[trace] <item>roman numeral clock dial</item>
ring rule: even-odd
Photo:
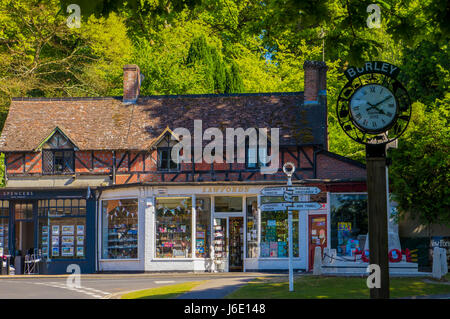
[[[397,76],[400,72],[399,68],[386,62],[374,61],[376,62],[366,62],[363,67],[349,67],[344,73],[348,80],[347,84],[343,87],[339,95],[337,103],[337,117],[340,125],[345,133],[351,138],[357,142],[363,144],[386,144],[398,138],[406,129],[409,123],[411,116],[411,105],[409,96],[403,85],[397,80]]]
[[[395,97],[391,91],[387,88],[378,84],[368,84],[357,89],[350,99],[350,110],[354,123],[359,127],[369,132],[379,132],[383,131],[391,125],[395,118],[397,111],[397,105]]]

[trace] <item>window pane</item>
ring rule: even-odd
[[[158,152],[158,160],[159,168],[162,169],[168,169],[168,162],[169,160],[168,155],[168,151],[165,149],[159,149]]]
[[[336,249],[338,256],[353,256],[356,249],[363,250],[368,230],[367,199],[367,194],[330,194],[330,207],[331,229],[331,248]]]
[[[16,203],[14,207],[15,211],[15,218],[16,220],[31,219],[33,218],[33,206],[32,204],[18,203],[17,205]]]
[[[42,216],[43,217],[48,215],[48,200],[39,200],[38,203],[38,216]]]
[[[9,255],[9,243],[8,239],[9,233],[9,218],[0,218],[0,256],[7,255]]]
[[[215,198],[215,212],[241,212],[242,210],[242,197],[220,196],[216,197]]]
[[[138,199],[122,199],[120,200],[110,200],[102,201],[102,258],[107,259],[123,259],[138,258]]]
[[[190,197],[179,197],[175,198],[164,197],[156,199],[156,257],[161,258],[191,258],[191,232],[192,218],[191,214],[192,208],[192,201]]]
[[[54,153],[54,172],[62,172],[64,168],[64,159],[63,152],[59,151],[55,152]]]
[[[260,147],[258,151],[258,157],[259,161],[258,163],[260,167],[264,167],[267,166],[268,163],[266,162],[267,160],[267,148]]]
[[[88,239],[86,232],[86,217],[74,217],[70,218],[64,217],[52,217],[50,218],[40,218],[38,226],[39,228],[39,248],[44,258],[59,259],[84,259],[86,255],[86,243]]]
[[[252,168],[256,168],[257,166],[257,149],[255,148],[250,148],[249,146],[247,153],[247,167]]]
[[[247,217],[247,258],[257,258],[257,227],[258,223],[257,219],[258,215],[257,206],[257,197],[251,197],[246,199]]]
[[[1,205],[0,212],[0,216],[9,217],[9,205],[8,201],[0,201],[2,206]]]
[[[288,213],[285,211],[276,211],[274,212],[261,212],[261,238],[260,251],[261,249],[260,257],[275,257],[279,258],[288,257]],[[293,257],[299,257],[299,246],[298,215],[298,211],[293,211]]]
[[[43,162],[43,172],[46,173],[53,173],[53,152],[51,151],[47,151],[43,150],[42,152]]]
[[[211,203],[210,198],[197,198],[196,201],[196,256],[200,258],[209,258],[210,252],[210,233]]]

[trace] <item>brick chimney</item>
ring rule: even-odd
[[[328,151],[328,127],[327,104],[327,72],[328,68],[325,62],[319,61],[305,61],[303,66],[304,70],[304,105],[318,105],[325,104],[325,125],[324,148]]]
[[[141,78],[140,70],[138,66],[133,64],[123,66],[124,75],[123,78],[123,103],[130,104],[136,103],[137,99],[138,99],[140,90]]]

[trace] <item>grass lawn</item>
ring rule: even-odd
[[[244,299],[248,298],[265,299],[273,298],[286,299],[291,298],[302,299],[315,298],[364,299],[369,298],[369,290],[366,285],[366,278],[350,277],[323,277],[308,275],[297,277],[294,284],[294,292],[289,292],[289,287],[288,282],[275,282],[268,280],[261,279],[251,282],[230,294],[225,298],[230,299]],[[390,278],[390,297],[395,298],[413,296],[439,294],[450,294],[450,283],[427,283],[423,281],[426,278],[411,278]]]
[[[196,282],[187,282],[179,284],[165,286],[143,290],[136,291],[125,294],[121,296],[121,299],[166,299],[175,298],[180,295],[191,290],[193,288],[206,281],[198,281]]]

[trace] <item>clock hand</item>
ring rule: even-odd
[[[379,105],[380,104],[381,104],[391,98],[393,97],[391,96],[386,97],[384,100],[383,100],[379,102],[372,106],[374,106],[375,107]]]

